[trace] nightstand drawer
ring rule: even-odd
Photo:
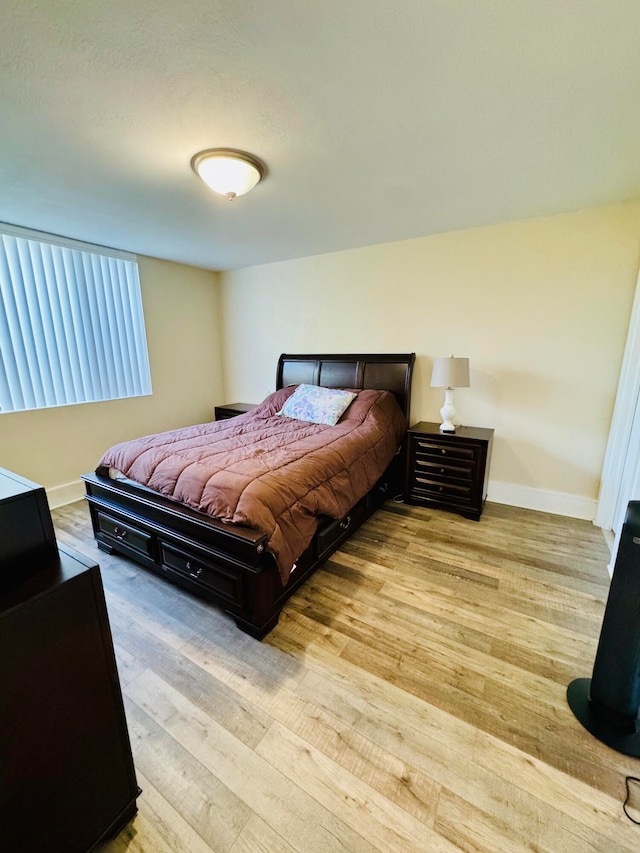
[[[417,455],[436,457],[440,459],[448,459],[467,460],[471,462],[477,457],[479,447],[475,445],[468,445],[456,444],[452,442],[446,445],[417,438],[414,438],[414,450]]]
[[[445,483],[419,476],[414,476],[411,489],[411,493],[417,496],[423,495],[427,496],[452,498],[471,503],[473,495],[473,489],[472,485],[461,485],[450,482]]]
[[[421,475],[437,479],[442,478],[469,481],[473,479],[474,467],[472,461],[458,460],[454,460],[448,459],[443,462],[432,457],[427,457],[417,456],[414,465],[414,471],[416,475]]]

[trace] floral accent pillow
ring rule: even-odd
[[[288,397],[281,410],[276,414],[317,424],[336,425],[341,416],[356,397],[357,393],[349,391],[330,389],[314,385],[300,384],[294,392]]]

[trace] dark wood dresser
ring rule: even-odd
[[[455,512],[469,519],[479,520],[486,496],[494,430],[474,427],[457,427],[456,433],[441,433],[437,423],[420,422],[409,429],[405,489],[405,502],[414,505],[430,506]]]
[[[136,813],[137,785],[99,568],[95,563],[58,544],[57,553],[12,579],[15,548],[10,562],[0,559],[3,586],[0,592],[0,848],[9,851],[84,853],[118,832]],[[41,518],[41,494],[33,483],[36,506],[30,510],[34,518]],[[23,480],[19,477],[20,501],[29,503]],[[14,511],[16,501],[5,501]]]

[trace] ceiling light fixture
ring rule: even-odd
[[[216,148],[205,150],[194,155],[191,161],[191,167],[208,186],[217,193],[231,200],[248,192],[260,182],[265,174],[265,168],[261,161],[252,155],[245,152],[233,149]]]

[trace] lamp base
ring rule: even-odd
[[[440,412],[442,422],[439,428],[441,432],[448,433],[455,433],[456,429],[453,420],[456,414],[456,410],[453,404],[453,389],[448,387],[445,391],[445,400]]]

